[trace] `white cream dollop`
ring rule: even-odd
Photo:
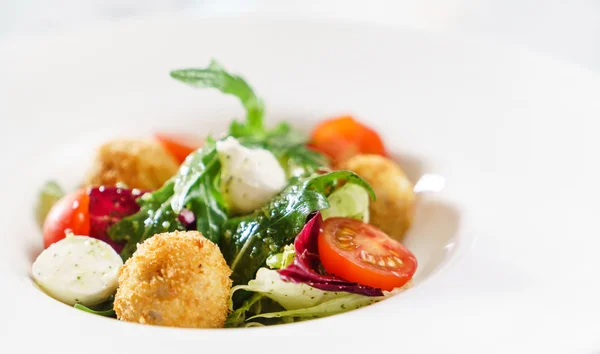
[[[222,166],[221,182],[223,191],[230,204],[233,212],[237,214],[247,214],[262,206],[280,192],[285,187],[287,182],[285,172],[275,157],[270,151],[263,149],[250,149],[243,146],[233,137],[229,137],[216,143],[216,147]]]
[[[116,291],[118,284],[118,272],[123,263],[121,258],[111,246],[100,240],[85,236],[76,236],[71,235],[51,245],[40,254],[32,266],[32,275],[36,283],[48,294],[61,302],[71,305],[78,303],[88,306],[97,304],[105,300]]]

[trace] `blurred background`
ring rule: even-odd
[[[600,73],[600,0],[383,0],[162,0],[0,0],[0,39],[17,36],[56,31],[75,31],[113,21],[119,21],[133,17],[181,13],[200,17],[249,15],[256,16],[267,15],[330,18],[377,23],[433,31],[466,33],[470,35],[483,36],[490,40],[508,42],[557,57],[562,60],[586,67]]]

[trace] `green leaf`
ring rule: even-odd
[[[232,124],[232,129],[235,133],[244,135],[263,131],[263,127],[264,105],[262,100],[258,98],[251,87],[242,77],[230,74],[223,67],[213,60],[207,68],[201,69],[184,69],[172,71],[170,76],[184,83],[195,87],[204,88],[215,88],[226,94],[234,95],[238,98],[246,110],[247,113],[246,122],[242,123],[236,122]]]
[[[339,170],[321,175],[311,179],[309,182],[308,187],[318,190],[327,191],[331,192],[338,186],[340,182],[351,183],[359,186],[365,189],[373,201],[377,198],[374,191],[370,184],[354,172],[346,170]]]
[[[75,304],[74,307],[83,311],[97,315],[108,317],[116,318],[116,315],[114,309],[105,310],[97,311],[80,304]]]
[[[231,277],[235,285],[245,284],[254,277],[258,269],[264,265],[269,256],[282,252],[284,247],[292,242],[305,224],[310,213],[330,207],[327,198],[339,181],[344,180],[363,186],[372,192],[370,185],[356,174],[349,171],[337,171],[326,174],[294,179],[288,187],[263,207],[249,215],[228,220],[225,224],[220,246],[224,256],[233,271]]]
[[[54,204],[63,197],[65,193],[61,187],[54,181],[47,181],[40,190],[39,195],[38,201],[36,207],[36,219],[39,226],[42,227],[48,213]]]
[[[100,304],[90,307],[80,304],[74,304],[74,308],[93,314],[102,316],[107,317],[116,318],[116,314],[114,310],[114,296],[111,296],[108,300]]]
[[[297,131],[290,128],[287,123],[282,123],[277,126],[271,131],[260,137],[254,136],[242,136],[237,138],[241,144],[250,148],[262,148],[271,151],[278,160],[286,172],[288,178],[304,176],[308,176],[314,173],[318,170],[328,166],[329,162],[325,156],[315,151],[308,149],[306,145],[307,141],[307,137]]]
[[[225,327],[238,327],[243,326],[246,320],[247,314],[255,305],[259,304],[259,301],[264,297],[259,293],[255,293],[252,297],[248,299],[236,310],[230,313],[227,318],[225,323]],[[230,311],[233,310],[233,305],[230,299]],[[254,314],[258,314],[260,311],[254,311]]]
[[[218,187],[221,168],[221,164],[213,141],[208,141],[204,148],[196,152],[181,166],[175,179],[174,192],[171,202],[172,209],[178,214],[185,206],[189,208],[196,217],[198,231],[213,242],[218,243],[221,233],[221,228],[227,217],[227,209],[225,200]]]
[[[108,231],[109,236],[115,241],[126,242],[125,246],[121,252],[121,257],[125,260],[129,258],[135,252],[138,244],[158,233],[168,232],[184,229],[178,219],[178,214],[174,212],[171,206],[170,199],[173,194],[174,186],[174,181],[169,181],[160,189],[152,193],[146,193],[137,200],[141,210],[135,214],[122,219],[121,221],[111,227]]]
[[[225,225],[221,245],[221,249],[233,272],[231,277],[235,284],[245,284],[254,277],[255,273],[265,262],[270,255],[281,252],[284,246],[292,242],[295,237],[300,231],[305,223],[308,216],[311,212],[328,207],[326,197],[322,194],[313,190],[306,190],[306,182],[298,184],[292,184],[262,208],[249,215],[228,220]]]

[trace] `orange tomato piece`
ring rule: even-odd
[[[185,161],[186,157],[196,150],[202,147],[203,143],[200,139],[196,139],[188,136],[163,133],[155,133],[155,137],[163,147],[166,150],[181,164]]]
[[[358,154],[376,154],[385,156],[387,155],[385,147],[381,138],[374,130],[356,120],[350,116],[344,116],[327,120],[322,122],[316,126],[311,135],[310,146],[328,156],[336,163],[338,163]]]

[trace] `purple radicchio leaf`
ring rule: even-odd
[[[145,192],[135,189],[128,189],[115,187],[101,186],[90,189],[88,193],[90,200],[89,204],[90,226],[90,237],[96,238],[109,244],[119,253],[122,249],[123,245],[114,241],[109,237],[107,232],[109,228],[123,218],[136,213],[140,208],[136,201]]]
[[[304,283],[312,287],[326,291],[340,291],[371,296],[383,296],[382,289],[375,288],[344,280],[333,275],[323,274],[318,270],[321,266],[318,251],[318,246],[317,241],[322,222],[322,216],[318,211],[305,225],[301,232],[297,236],[294,244],[296,251],[294,262],[284,269],[279,270],[280,275],[284,281],[299,283]]]

